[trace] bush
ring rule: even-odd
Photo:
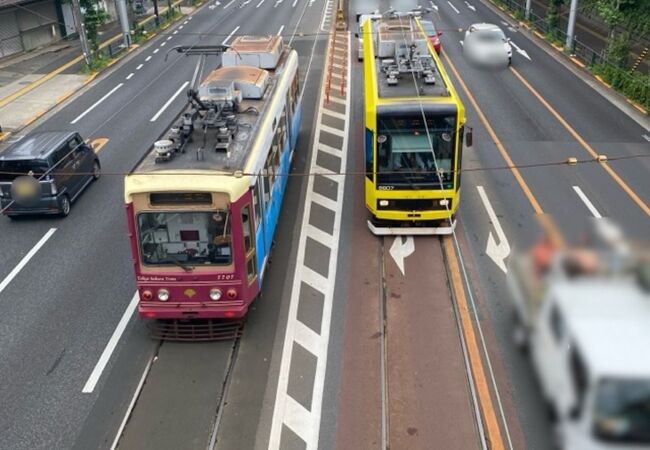
[[[637,103],[650,112],[650,76],[636,72],[632,72],[622,69],[610,64],[602,63],[593,67],[594,72],[600,76],[614,88],[627,96],[631,100]]]

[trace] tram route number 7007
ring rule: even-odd
[[[378,190],[393,190],[396,188],[393,186],[377,186]]]

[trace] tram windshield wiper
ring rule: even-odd
[[[168,258],[168,261],[172,262],[175,265],[182,268],[185,272],[190,272],[194,270],[194,267],[192,266],[186,265],[179,261],[179,260],[172,258]]]

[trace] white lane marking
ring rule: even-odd
[[[75,124],[105,100],[116,91],[123,86],[123,83],[120,83],[96,102],[89,108],[72,121],[69,123],[74,124]]]
[[[256,8],[259,8],[265,1],[266,0],[261,0],[256,6]]]
[[[573,188],[576,193],[580,198],[589,210],[594,217],[599,219],[603,217],[584,193],[579,186],[573,186]]]
[[[283,0],[277,0],[273,7],[276,8],[282,3],[283,3]]]
[[[406,236],[403,240],[403,236],[396,236],[390,249],[389,252],[392,257],[403,275],[405,275],[405,269],[404,262],[405,258],[414,253],[415,249],[414,240],[412,236]]]
[[[466,1],[464,2],[469,9],[475,12],[476,10],[476,8],[468,2]]]
[[[92,393],[99,379],[120,339],[133,314],[138,303],[139,297],[137,290],[129,304],[107,344],[98,361],[82,390],[82,393]]]
[[[277,33],[278,36],[280,36],[285,27],[285,25],[282,25]]]
[[[178,30],[176,30],[171,34],[175,35],[178,34]]]
[[[505,21],[501,20],[501,24],[507,27],[510,25]]]
[[[242,8],[251,2],[253,0],[246,0],[246,1],[242,3],[239,7],[240,9]]]
[[[460,14],[460,11],[449,1],[447,1],[447,2],[454,11],[458,14]]]
[[[172,36],[169,36],[169,38],[168,36],[166,40],[168,41],[172,39]]]
[[[292,8],[295,8],[298,2],[298,0],[294,0],[292,4]]]
[[[462,40],[458,42],[461,44],[459,45],[464,46],[464,41]]]
[[[324,28],[326,20],[329,18],[329,14],[324,14],[320,25],[320,30],[323,31],[329,31]],[[328,0],[325,7],[328,10],[332,1],[332,0]],[[311,0],[310,1],[310,7],[311,5]]]
[[[158,49],[158,48],[154,50],[153,53],[154,54],[158,53],[160,49]]]
[[[133,78],[134,73],[130,73],[126,78],[126,80],[129,80],[132,76]]]
[[[642,135],[643,138],[649,142],[650,142],[650,136],[643,134],[645,135]]]
[[[516,49],[517,53],[518,53],[526,58],[530,61],[531,59],[525,50],[522,49],[516,44],[511,40],[510,39],[510,44]]]
[[[160,45],[160,47],[164,47],[166,44],[166,42],[162,42]]]
[[[236,0],[232,0],[224,6],[224,9],[226,9]]]
[[[272,419],[271,433],[268,440],[268,450],[279,450],[282,427],[287,426],[306,442],[306,449],[314,450],[318,447],[324,389],[333,302],[336,279],[342,209],[342,203],[329,200],[335,215],[328,268],[327,277],[316,273],[304,265],[306,244],[310,229],[308,225],[312,200],[319,196],[313,191],[313,177],[309,177],[302,219],[302,229],[306,231],[300,234],[297,256],[283,345]],[[298,343],[317,357],[310,410],[305,409],[288,394],[289,373],[294,343]],[[302,281],[324,293],[324,299],[320,335],[312,332],[298,320],[297,313]],[[316,149],[319,143],[325,85],[320,92],[315,134],[313,140],[310,166],[313,171],[322,170],[316,163],[318,153]],[[345,132],[341,155],[341,170],[345,171],[347,160],[347,139],[349,127],[350,95],[347,95],[344,102],[348,118],[344,123]],[[337,198],[342,198],[345,187],[345,177],[337,177]],[[349,81],[351,66],[347,66]],[[303,94],[306,84],[306,80],[303,84]],[[350,52],[350,45],[345,51]]]
[[[56,230],[56,228],[50,228],[45,234],[36,244],[21,260],[4,279],[0,284],[0,294],[9,284],[24,267],[30,260],[47,241],[52,235]]]
[[[180,93],[186,88],[189,83],[189,81],[185,81],[181,86],[176,92],[163,106],[150,120],[150,122],[152,122],[156,121],[159,117],[169,106]]]
[[[241,26],[237,26],[224,40],[222,43],[222,45],[226,45],[226,44],[230,39],[237,31],[240,27]]]
[[[189,16],[188,19],[188,20],[192,20],[193,16]]]
[[[143,66],[143,64],[139,64],[136,68],[136,70],[140,70]]]
[[[493,227],[499,240],[499,244],[497,244],[491,231],[489,232],[486,250],[486,253],[504,273],[507,273],[507,268],[504,261],[509,255],[511,250],[505,234],[488,198],[482,186],[476,186]]]
[[[145,62],[147,62],[151,60],[152,58],[151,54],[150,57],[149,55],[146,59],[145,57]]]
[[[179,30],[183,29],[184,27],[184,25],[180,25],[178,29]]]
[[[185,24],[189,23],[188,22],[188,20],[186,20],[182,23]]]
[[[437,5],[432,2],[434,1],[430,1],[429,3],[432,8],[435,9],[436,13],[438,11],[438,7]]]

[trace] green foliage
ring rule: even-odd
[[[636,72],[631,72],[609,64],[604,63],[593,66],[593,71],[602,77],[606,81],[612,85],[612,87],[626,95],[630,99],[638,103],[648,111],[650,111],[650,76]]]
[[[564,1],[565,0],[549,0],[549,3],[547,11],[545,20],[548,28],[548,32],[553,38],[557,38],[559,26],[560,16],[560,8]]]
[[[108,55],[102,52],[96,51],[92,59],[90,64],[84,63],[82,69],[82,73],[91,74],[100,71],[108,65],[111,59]]]
[[[106,12],[99,6],[97,0],[80,0],[80,5],[85,12],[83,16],[86,33],[90,46],[91,53],[96,54],[99,48],[99,27],[105,23],[108,16]]]

